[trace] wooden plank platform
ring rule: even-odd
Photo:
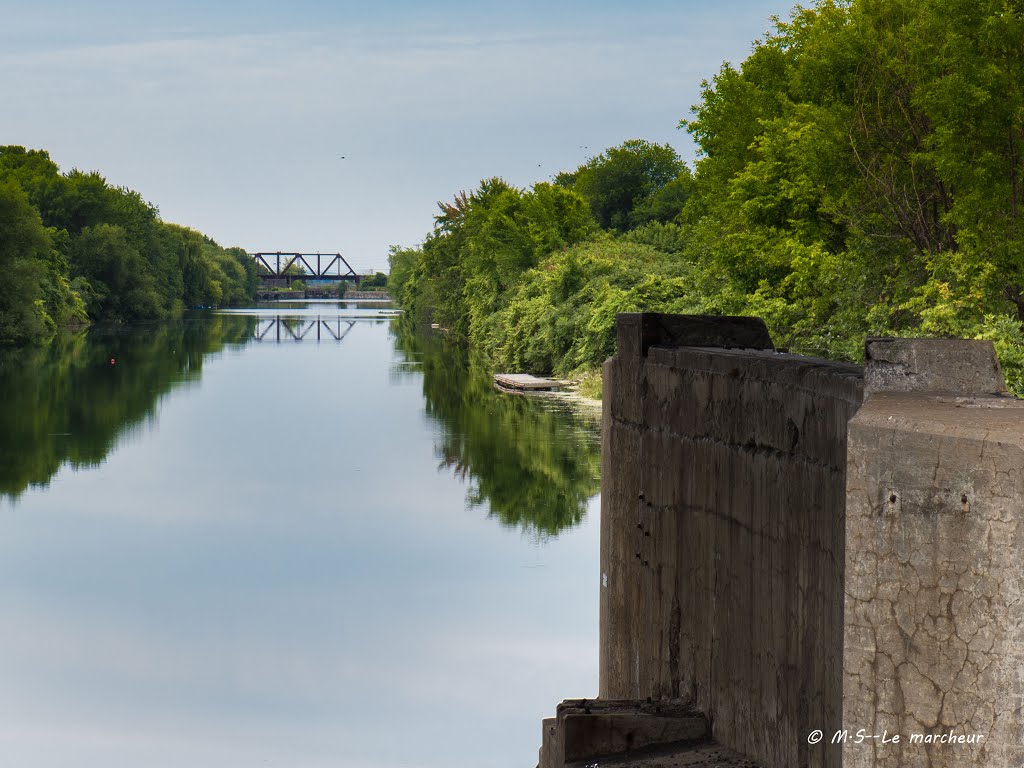
[[[572,382],[538,377],[527,374],[512,374],[503,373],[494,375],[494,383],[500,387],[507,389],[523,391],[532,391],[549,390],[569,385]]]

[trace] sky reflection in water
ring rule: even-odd
[[[137,335],[96,335],[49,360],[5,357],[0,363],[3,389],[19,412],[0,412],[5,438],[0,508],[0,764],[26,768],[152,766],[523,766],[535,763],[542,718],[563,696],[596,695],[598,518],[594,484],[595,428],[567,413],[490,398],[482,389],[438,403],[446,387],[416,371],[452,371],[436,352],[394,337],[387,321],[360,319],[342,342],[254,342],[252,316],[233,314]],[[481,508],[467,507],[467,493],[495,483],[444,461],[454,439],[470,463],[501,442],[481,438],[482,417],[454,407],[460,397],[466,408],[501,410],[506,431],[522,407],[531,440],[581,440],[577,448],[552,448],[568,489],[590,506],[581,523],[558,534],[494,513],[485,492]],[[338,317],[337,304],[280,311]],[[515,494],[501,493],[498,503],[516,504]]]

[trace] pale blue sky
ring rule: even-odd
[[[639,0],[630,5],[606,2],[381,2],[200,2],[154,3],[105,0],[88,3],[44,1],[0,4],[0,142],[47,149],[62,168],[100,169],[113,184],[130,186],[159,207],[165,219],[197,228],[224,244],[259,250],[342,251],[359,271],[385,268],[388,244],[416,245],[430,228],[437,202],[496,174],[521,187],[573,168],[597,152],[633,137],[671,144],[689,161],[694,151],[688,135],[675,127],[698,99],[701,80],[714,74],[724,60],[741,61],[774,14],[788,15],[790,5],[772,0],[708,3]]]

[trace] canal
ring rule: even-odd
[[[543,718],[566,696],[596,696],[599,430],[594,414],[559,400],[494,393],[486,373],[442,336],[413,333],[375,304],[311,302],[189,316],[180,322],[138,329],[98,330],[37,349],[0,351],[0,764],[23,768],[338,767],[527,768],[535,765]]]

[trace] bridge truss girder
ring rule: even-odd
[[[251,255],[257,263],[257,268],[262,267],[266,272],[260,272],[259,276],[264,279],[307,279],[350,280],[358,284],[361,278],[340,253],[327,254],[315,253],[256,252]],[[298,274],[287,272],[294,266],[306,271]]]

